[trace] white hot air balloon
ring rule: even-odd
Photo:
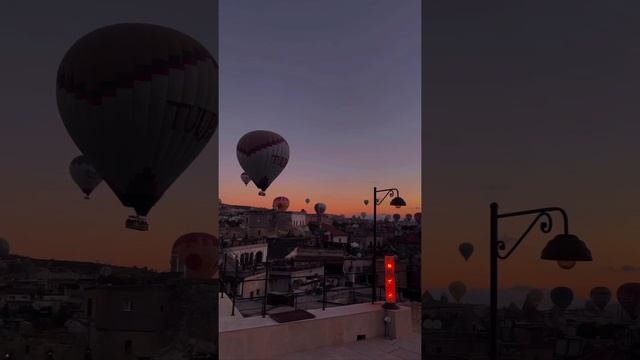
[[[271,184],[284,169],[289,161],[289,145],[283,137],[271,131],[260,130],[247,133],[240,139],[237,145],[237,157],[241,166],[253,182],[260,190],[259,195],[264,196],[266,191]]]
[[[218,66],[216,60],[200,43],[189,36],[172,29],[156,25],[131,23],[111,25],[96,30],[79,39],[67,52],[59,67],[57,77],[57,102],[59,111],[67,131],[82,153],[88,156],[97,171],[125,206],[134,208],[137,216],[127,219],[127,227],[138,230],[147,230],[146,216],[154,205],[207,145],[218,126]]]
[[[85,195],[85,199],[89,199],[92,192],[102,181],[102,179],[96,171],[87,157],[83,155],[81,155],[74,158],[69,165],[70,174],[74,182],[75,182]]]

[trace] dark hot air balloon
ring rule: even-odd
[[[245,186],[252,180],[250,178],[244,171],[241,175],[241,179]]]
[[[284,169],[289,161],[289,145],[283,137],[271,131],[260,130],[247,133],[240,139],[237,145],[237,157],[241,166],[253,182],[260,190],[259,195],[264,196],[266,191],[271,184]]]
[[[550,297],[554,305],[555,305],[563,312],[570,306],[573,300],[573,293],[571,289],[567,287],[557,287],[551,290]]]
[[[459,281],[455,281],[449,284],[449,291],[455,300],[459,303],[461,299],[466,293],[466,285],[463,283]]]
[[[368,205],[369,204],[369,200],[365,200],[363,201],[364,205]]]
[[[306,198],[305,201],[306,204],[309,204],[310,203],[310,199],[308,198]]]
[[[325,213],[326,209],[326,205],[323,203],[317,203],[314,205],[314,209],[316,213],[316,214],[321,215]]]
[[[620,305],[623,309],[629,316],[634,321],[638,316],[640,304],[640,283],[625,283],[618,288],[617,293],[617,298]]]
[[[85,195],[85,199],[89,199],[92,192],[102,181],[102,179],[86,156],[81,155],[74,158],[71,162],[69,168],[70,174],[74,182],[75,182]]]
[[[408,222],[410,222],[412,220],[413,216],[412,214],[406,214],[405,216],[405,220]]]
[[[598,307],[602,312],[608,304],[611,298],[611,291],[606,287],[598,286],[600,287],[594,287],[590,292],[590,298],[594,305]]]
[[[398,213],[394,214],[393,213],[393,218],[395,222],[398,222],[401,218],[400,214],[396,214]]]
[[[100,175],[126,207],[134,208],[137,216],[127,220],[127,227],[139,230],[147,230],[148,226],[144,218],[155,204],[205,147],[216,130],[218,122],[218,64],[209,52],[196,40],[173,29],[149,24],[115,24],[98,29],[81,38],[68,50],[59,67],[57,77],[57,102],[59,111],[67,131],[82,153],[86,155]]]
[[[473,245],[470,243],[463,243],[459,245],[458,249],[461,255],[464,257],[465,261],[467,261],[473,253],[474,249]]]
[[[414,218],[418,224],[421,224],[421,214],[422,216],[421,212],[418,212],[414,214]]]

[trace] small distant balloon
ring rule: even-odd
[[[325,213],[326,209],[326,205],[323,203],[317,203],[314,205],[314,209],[316,213],[316,214],[321,215]]]
[[[364,201],[364,205],[368,205],[369,204],[369,200],[364,200],[363,203]]]
[[[554,305],[556,305],[561,311],[565,311],[571,304],[573,300],[574,296],[572,290],[567,287],[562,286],[560,287],[553,288],[550,294],[550,297]]]
[[[306,198],[305,201],[306,204],[309,204],[310,203],[310,199],[308,198]]]
[[[406,214],[405,216],[405,220],[408,222],[410,222],[412,220],[413,216],[412,214]]]
[[[466,294],[466,285],[463,283],[459,281],[455,281],[449,284],[449,291],[455,300],[459,303],[461,298]]]
[[[241,175],[241,179],[243,183],[244,183],[246,187],[251,180],[250,177],[245,173],[247,172],[243,172]]]
[[[465,261],[469,261],[468,260],[473,253],[474,249],[473,245],[470,243],[466,243],[466,242],[459,245],[458,249],[461,255],[464,257]]]
[[[365,212],[361,212],[361,214],[360,214],[363,219],[366,217],[367,213]]]
[[[422,216],[421,212],[418,212],[414,214],[414,218],[417,223],[420,224],[421,224],[421,214]]]
[[[639,313],[640,301],[640,283],[625,283],[618,288],[617,293],[617,298],[620,305],[623,309],[629,316],[633,320],[637,319]]]
[[[600,311],[603,311],[610,301],[612,295],[610,290],[606,287],[598,286],[591,289],[590,294],[590,298],[594,305],[597,306]]]
[[[401,219],[401,215],[396,213],[397,214],[393,214],[393,218],[395,222],[397,222]]]
[[[85,195],[85,199],[89,199],[92,192],[102,181],[102,177],[98,174],[88,158],[87,156],[81,155],[74,158],[71,162],[69,168],[70,173],[73,180],[75,182]]]

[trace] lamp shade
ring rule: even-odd
[[[406,206],[406,202],[400,197],[398,196],[394,198],[393,198],[390,203],[391,206],[394,206],[398,208],[404,206]]]
[[[544,260],[565,261],[592,261],[592,256],[590,251],[584,242],[580,240],[577,236],[570,234],[559,234],[549,241],[543,250],[540,258]]]

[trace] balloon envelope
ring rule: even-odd
[[[638,317],[640,302],[640,283],[625,283],[618,288],[617,293],[617,298],[620,305],[630,317],[634,320]]]
[[[398,222],[399,221],[401,217],[400,214],[396,214],[398,213],[394,214],[393,213],[393,218],[395,222]]]
[[[566,310],[571,304],[573,300],[573,293],[571,289],[567,287],[557,287],[551,290],[550,297],[554,305],[555,305],[562,311]]]
[[[248,184],[251,180],[249,176],[244,172],[241,175],[241,179],[244,184],[247,185],[248,185]]]
[[[70,174],[73,180],[83,192],[87,198],[102,181],[102,179],[86,156],[81,155],[74,158],[71,162],[69,168]]]
[[[363,201],[365,205],[368,205],[369,204],[369,200],[365,200]]]
[[[464,257],[465,261],[467,261],[473,253],[474,249],[473,245],[470,243],[463,243],[459,245],[458,249],[461,255]]]
[[[177,266],[184,274],[185,278],[198,279],[211,279],[218,272],[218,259],[219,245],[218,240],[215,236],[205,233],[190,233],[182,236],[175,241],[172,250],[172,257],[176,258],[178,262]]]
[[[412,214],[406,214],[405,217],[406,221],[408,222],[412,220],[413,216]]]
[[[414,218],[418,224],[421,224],[421,214],[422,216],[421,212],[418,212],[414,214]]]
[[[278,196],[280,197],[276,197],[273,201],[273,209],[279,211],[286,211],[289,207],[289,200],[288,198],[283,196]]]
[[[594,305],[598,307],[602,312],[608,304],[611,298],[611,291],[606,287],[594,287],[590,292],[590,298]]]
[[[305,201],[306,204],[309,204],[310,203],[310,199],[308,198],[306,198]]]
[[[217,128],[218,120],[218,64],[202,45],[191,37],[170,28],[146,24],[117,24],[98,29],[82,37],[68,50],[59,67],[57,77],[57,102],[59,111],[67,131],[82,153],[88,156],[97,171],[125,206],[134,208],[137,214],[145,216],[171,185],[193,161],[207,144]]]
[[[451,283],[449,287],[449,291],[456,301],[459,302],[461,298],[465,295],[466,291],[466,285],[463,283],[459,281],[455,281]]]
[[[260,130],[247,133],[240,139],[237,145],[237,157],[241,166],[253,182],[263,193],[271,184],[284,169],[288,162],[289,158],[289,146],[285,139],[280,135],[270,131]]]
[[[317,203],[314,205],[314,209],[316,213],[316,214],[321,215],[326,211],[326,205],[323,203]]]

